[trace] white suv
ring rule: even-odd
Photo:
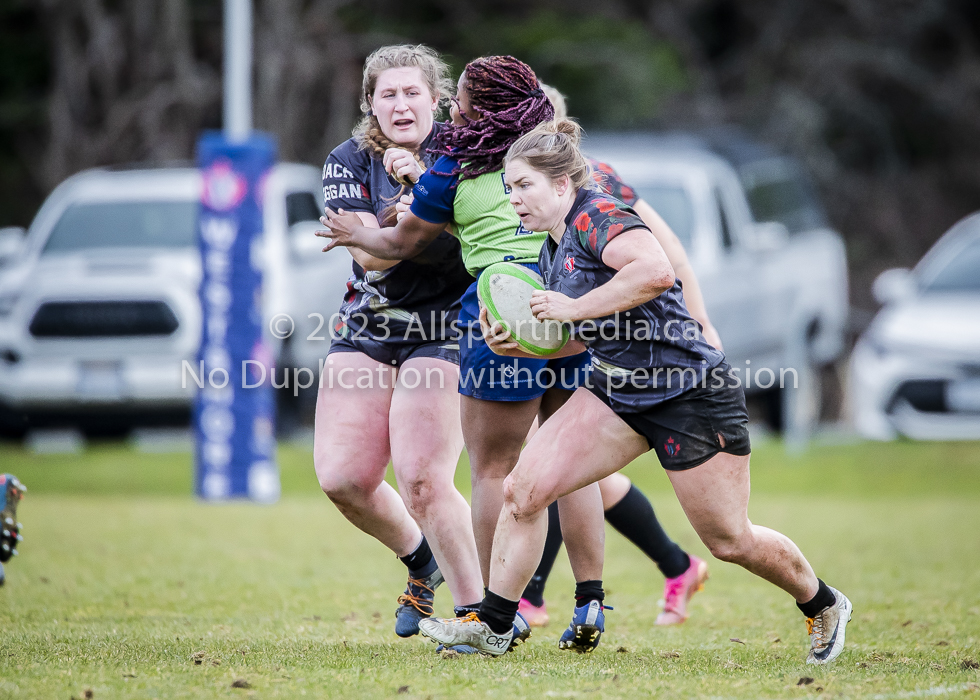
[[[4,229],[0,254],[7,258],[0,272],[0,404],[8,417],[52,413],[125,413],[142,410],[188,409],[197,387],[190,377],[182,377],[182,360],[195,361],[202,325],[198,289],[202,275],[195,233],[201,186],[200,172],[190,167],[130,170],[90,170],[67,179],[47,198],[21,242],[14,231]],[[264,267],[263,309],[266,320],[287,313],[297,325],[288,339],[270,337],[280,366],[307,367],[316,372],[329,347],[329,317],[338,310],[351,271],[350,256],[344,251],[320,252],[320,239],[313,237],[323,208],[320,171],[309,165],[281,164],[273,168],[265,187],[264,234],[252,254]]]
[[[848,308],[847,265],[842,237],[810,213],[814,207],[802,206],[804,195],[796,174],[785,159],[771,158],[735,165],[693,138],[674,138],[641,134],[608,134],[589,137],[583,146],[586,153],[613,166],[625,182],[666,220],[685,248],[701,285],[707,310],[722,339],[727,360],[738,372],[746,392],[771,396],[782,414],[771,418],[788,430],[794,440],[802,439],[818,418],[820,396],[814,368],[834,362],[843,350]],[[778,391],[781,384],[799,391]]]

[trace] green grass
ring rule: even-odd
[[[653,627],[663,580],[653,565],[614,531],[607,538],[608,631],[594,655],[570,657],[555,645],[570,609],[571,574],[562,556],[546,593],[554,621],[517,652],[499,659],[438,657],[425,640],[398,640],[392,633],[394,598],[404,584],[404,569],[384,547],[352,528],[317,490],[308,449],[281,447],[284,498],[274,506],[200,504],[190,496],[191,462],[189,455],[144,455],[115,444],[96,445],[77,456],[34,456],[13,445],[0,445],[0,470],[16,473],[31,489],[19,512],[25,527],[22,555],[7,565],[8,583],[0,591],[0,698],[80,698],[90,688],[95,698],[250,697],[628,697],[961,697],[980,691],[980,671],[969,666],[980,659],[980,444],[862,444],[816,448],[802,458],[787,458],[777,443],[758,446],[753,456],[752,518],[794,537],[822,577],[848,594],[856,607],[846,650],[834,666],[805,667],[806,636],[801,617],[787,596],[736,567],[709,559],[713,578],[692,603],[692,618],[678,629]],[[650,495],[669,532],[691,551],[706,556],[655,462],[648,458],[631,465],[627,472]],[[447,614],[450,599],[441,590],[436,609]],[[465,459],[459,471],[461,487],[467,487]],[[245,679],[250,689],[231,688],[236,679]]]

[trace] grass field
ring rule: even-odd
[[[279,449],[285,495],[277,506],[203,505],[190,497],[191,461],[187,454],[141,455],[120,444],[97,445],[76,456],[33,456],[16,445],[0,445],[0,471],[15,472],[30,489],[19,511],[26,538],[0,592],[0,698],[399,697],[567,697],[902,698],[980,695],[980,445],[891,443],[816,447],[803,458],[786,458],[779,444],[758,445],[753,457],[752,520],[778,528],[796,540],[821,576],[847,593],[856,607],[846,650],[832,667],[807,667],[805,626],[788,596],[734,566],[709,559],[712,576],[705,590],[692,601],[692,618],[678,629],[653,627],[663,581],[656,568],[613,530],[607,537],[607,632],[595,654],[575,657],[559,651],[555,643],[570,614],[572,578],[562,555],[546,594],[553,621],[516,652],[501,658],[440,658],[426,640],[400,640],[392,634],[394,599],[404,585],[404,569],[386,549],[348,525],[317,489],[309,450],[286,445]],[[682,514],[658,465],[649,458],[631,465],[627,472],[650,496],[670,533],[693,552],[708,556]],[[450,612],[448,592],[440,591],[437,610]],[[461,488],[468,489],[465,459],[459,471]]]

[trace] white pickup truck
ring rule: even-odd
[[[87,170],[61,183],[46,200],[28,230],[0,230],[0,282],[0,427],[16,433],[68,415],[81,424],[96,418],[119,424],[140,414],[187,413],[197,385],[182,373],[182,360],[194,361],[203,328],[198,292],[202,272],[195,234],[201,187],[200,173],[194,168]],[[282,384],[282,366],[307,367],[316,372],[329,346],[329,319],[340,306],[352,268],[347,251],[320,252],[320,240],[313,235],[323,208],[321,172],[312,166],[286,163],[273,167],[265,186],[264,233],[251,256],[265,271],[262,309],[267,322],[278,314],[289,314],[296,326],[287,339],[288,323],[277,324],[280,338],[270,337]]]
[[[747,393],[779,390],[781,371],[786,386],[797,391],[781,392],[782,423],[791,434],[805,433],[818,417],[819,387],[813,368],[833,362],[843,349],[848,309],[848,283],[845,251],[841,235],[823,225],[820,216],[806,216],[806,186],[792,161],[772,155],[733,163],[697,139],[635,134],[602,134],[587,138],[582,147],[588,155],[612,165],[627,184],[665,219],[684,245],[700,283],[711,320],[720,333],[729,365],[738,369]]]

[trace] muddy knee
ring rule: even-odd
[[[416,520],[424,519],[430,507],[437,504],[440,499],[439,494],[439,489],[428,479],[418,476],[400,482],[400,490],[407,509]]]
[[[552,500],[533,487],[529,487],[527,483],[523,483],[511,476],[503,481],[503,508],[517,520],[522,520],[535,516],[545,510]]]

